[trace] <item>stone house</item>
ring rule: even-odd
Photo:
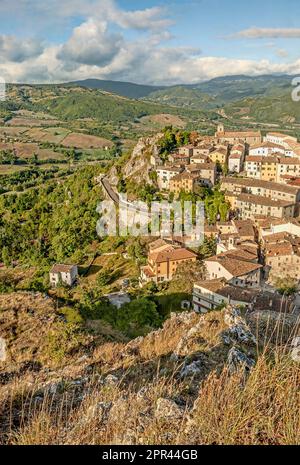
[[[72,286],[76,281],[78,277],[78,270],[77,265],[76,265],[54,264],[49,273],[50,283],[53,286],[57,286],[61,284],[65,284],[69,286]]]

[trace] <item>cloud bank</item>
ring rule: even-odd
[[[34,0],[1,0],[0,5],[0,16],[10,15],[14,12],[17,22],[18,17],[24,18],[28,28],[32,27],[35,33],[57,28],[65,28],[68,24],[73,24],[66,38],[60,43],[55,43],[34,37],[25,37],[21,39],[11,35],[0,35],[0,76],[5,78],[7,82],[62,82],[90,78],[122,80],[148,84],[172,84],[193,83],[223,75],[240,74],[257,75],[271,73],[281,73],[296,74],[300,72],[300,59],[289,63],[280,63],[264,60],[235,59],[224,57],[203,56],[201,50],[189,47],[176,47],[171,45],[172,35],[168,28],[173,23],[165,8],[157,7],[129,11],[120,9],[113,0],[49,0],[45,3]],[[230,37],[235,39],[284,38],[300,38],[300,29],[273,29],[251,28],[239,32]],[[277,48],[277,57],[287,56],[285,50]]]

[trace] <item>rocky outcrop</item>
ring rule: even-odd
[[[248,326],[246,322],[242,317],[239,309],[229,306],[228,305],[225,311],[224,322],[230,327],[223,332],[221,336],[224,343],[228,345],[232,343],[236,343],[250,345],[255,345],[257,342],[255,337]]]
[[[203,315],[191,311],[172,313],[161,328],[128,342],[100,342],[98,338],[93,341],[94,348],[72,351],[68,359],[68,363],[56,368],[46,361],[24,362],[15,370],[6,371],[0,375],[0,394],[6,401],[7,408],[1,428],[7,434],[11,427],[11,417],[17,428],[20,420],[20,406],[22,406],[22,422],[31,421],[31,405],[38,411],[50,399],[49,407],[54,416],[62,402],[70,402],[70,410],[78,408],[79,414],[72,427],[66,423],[63,435],[67,432],[69,445],[74,442],[80,433],[81,441],[85,443],[90,431],[94,431],[111,444],[143,444],[146,439],[155,444],[156,438],[153,434],[153,425],[168,425],[161,439],[162,443],[177,442],[178,424],[183,424],[183,430],[193,434],[197,426],[197,407],[207,392],[203,387],[206,383],[223,382],[227,379],[234,383],[236,379],[242,392],[248,380],[249,371],[260,368],[259,362],[255,368],[256,359],[261,340],[256,341],[250,321],[254,316],[245,318],[238,308],[229,305],[224,309]],[[18,328],[20,332],[12,341],[8,337],[10,353],[17,354],[18,350],[22,351],[28,329],[29,318],[36,318],[39,332],[34,348],[50,333],[57,317],[53,303],[42,294],[27,294],[26,306],[23,294],[22,304],[15,308],[20,294],[13,294],[5,301],[0,299],[3,308],[2,325],[8,323],[10,317],[14,325],[17,314],[21,317]],[[288,354],[293,363],[299,362],[300,338],[296,335],[288,347]],[[27,397],[20,402],[19,394],[13,399],[12,388],[17,380],[25,389]],[[27,350],[26,357],[32,355]],[[50,327],[44,325],[49,321]]]
[[[300,317],[299,313],[294,313],[278,312],[270,310],[260,311],[253,311],[247,315],[247,322],[253,333],[257,334],[260,340],[268,341],[276,345],[279,341],[281,344],[290,342],[291,338],[300,334]]]
[[[172,419],[181,419],[184,413],[184,409],[176,404],[174,401],[166,398],[158,398],[155,413],[155,417],[159,419],[165,419],[163,420]]]
[[[150,158],[152,154],[157,154],[157,144],[163,135],[164,134],[159,133],[151,137],[146,137],[140,138],[138,142],[134,148],[131,156],[127,163],[124,166],[122,172],[124,179],[129,178],[134,179],[137,175],[139,180],[146,180],[150,182],[149,176],[150,164]]]
[[[159,133],[151,137],[144,137],[140,138],[135,146],[129,159],[123,164],[121,171],[121,176],[126,180],[131,180],[140,183],[145,182],[151,184],[153,182],[149,176],[150,171],[151,169],[150,158],[152,154],[154,155],[158,153],[158,148],[157,144],[163,135],[164,134]],[[109,181],[112,186],[116,186],[118,183],[120,175],[118,173],[116,167],[113,166],[108,176]]]
[[[254,359],[253,359],[249,357],[243,352],[235,347],[232,347],[228,353],[228,357],[227,359],[229,370],[232,373],[237,371],[244,367],[245,371],[249,371],[254,367],[255,363]]]

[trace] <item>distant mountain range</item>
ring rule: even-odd
[[[92,89],[97,89],[112,93],[118,94],[118,95],[133,99],[137,99],[142,98],[147,96],[153,92],[166,88],[162,86],[158,86],[142,85],[129,82],[116,81],[93,79],[88,79],[84,80],[66,83],[71,86],[76,85]]]
[[[197,108],[201,101],[201,107],[211,108],[248,97],[271,97],[285,94],[291,88],[291,82],[294,76],[286,75],[269,75],[255,76],[236,75],[215,78],[207,81],[192,85],[158,86],[144,85],[127,82],[91,79],[66,83],[71,86],[76,85],[92,89],[97,89],[120,95],[132,99],[145,99],[161,103],[177,106],[190,106]]]
[[[69,121],[90,118],[102,125],[97,134],[105,136],[118,133],[124,138],[131,138],[144,131],[150,130],[155,127],[161,127],[162,123],[170,121],[174,121],[173,116],[179,116],[189,128],[207,131],[213,129],[218,120],[222,120],[230,127],[250,127],[259,123],[265,126],[283,127],[300,135],[300,104],[291,99],[293,75],[268,75],[253,77],[238,75],[221,77],[193,85],[183,85],[164,87],[144,85],[117,81],[105,81],[94,79],[58,84],[28,85],[9,85],[9,101],[0,103],[0,117],[5,118],[10,117],[12,111],[23,109],[49,113],[62,120]]]

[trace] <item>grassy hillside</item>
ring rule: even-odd
[[[155,86],[143,85],[127,82],[105,80],[93,79],[88,79],[84,80],[67,83],[73,87],[74,85],[88,88],[93,89],[98,89],[130,98],[135,99],[139,98],[144,97],[157,90],[165,88],[162,86]]]
[[[200,89],[182,86],[176,86],[165,89],[156,91],[150,94],[145,98],[149,101],[180,107],[194,109],[204,109],[215,108],[219,104],[218,100],[214,97],[207,94],[203,93]]]
[[[230,331],[225,322],[225,311],[216,311],[203,316],[187,312],[173,315],[160,330],[128,342],[101,321],[97,331],[82,327],[82,323],[66,324],[59,320],[60,309],[56,309],[55,302],[38,294],[14,293],[0,298],[3,311],[2,330],[10,344],[10,357],[14,357],[13,369],[9,360],[5,363],[0,388],[1,411],[0,444],[35,444],[119,444],[124,445],[149,444],[291,445],[300,443],[299,430],[299,364],[293,361],[288,352],[288,345],[256,344],[230,340],[229,344],[224,342]],[[234,367],[227,361],[234,350],[252,357],[254,365],[248,372],[242,364]]]
[[[101,120],[117,122],[123,122],[148,115],[163,112],[163,108],[157,105],[131,100],[118,96],[104,94],[99,91],[87,91],[83,93],[74,90],[72,94],[61,97],[52,98],[44,102],[44,104],[49,112],[61,118],[67,119],[86,118],[96,118]]]
[[[300,107],[299,102],[294,102],[291,97],[291,91],[289,90],[278,96],[267,96],[259,98],[249,98],[228,104],[224,106],[224,110],[227,116],[229,116],[234,119],[243,118],[250,118],[256,121],[270,123],[276,122],[281,123],[300,123]]]
[[[228,76],[216,78],[200,84],[195,87],[208,95],[216,97],[219,101],[226,102],[234,100],[239,100],[248,97],[270,96],[281,95],[291,88],[292,76],[285,75],[281,76],[271,75],[257,76],[253,77],[241,75],[235,76]]]
[[[179,106],[171,106],[164,103],[151,102],[131,99],[99,90],[75,86],[57,85],[9,85],[8,90],[8,101],[0,104],[0,116],[14,118],[14,111],[24,110],[49,115],[65,123],[69,127],[81,129],[85,129],[92,134],[104,137],[115,136],[125,139],[135,139],[141,135],[157,130],[157,118],[153,120],[143,120],[143,118],[158,115],[158,120],[162,120],[160,115],[173,115],[182,118],[185,124],[192,125],[195,129],[204,124],[206,130],[210,125],[211,115],[204,111],[192,108],[183,108]]]
[[[240,76],[218,78],[193,86],[179,86],[165,89],[154,92],[145,98],[151,102],[164,103],[174,106],[185,108],[198,109],[206,112],[211,115],[215,111],[222,115],[231,119],[233,124],[270,123],[283,125],[286,124],[294,124],[300,123],[300,104],[291,100],[291,93],[293,89],[291,84],[292,80],[292,76],[260,76],[256,77]],[[289,129],[297,129],[297,127],[289,127]]]

